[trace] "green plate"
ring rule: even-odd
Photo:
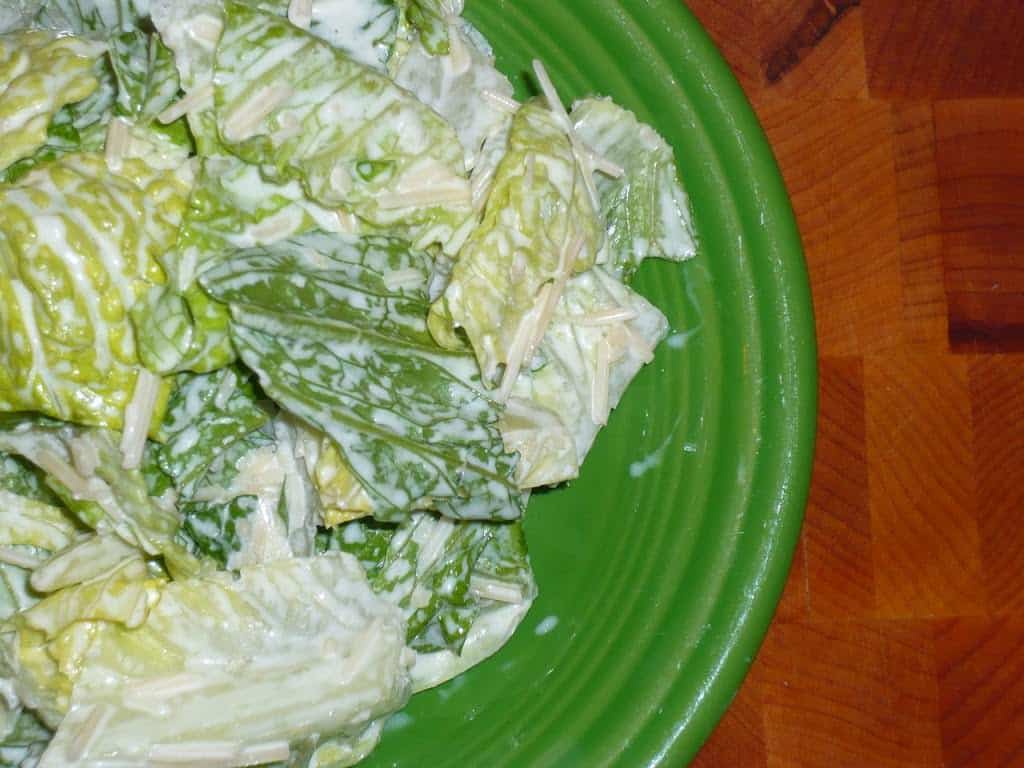
[[[700,25],[677,0],[469,0],[466,14],[492,41],[501,70],[514,75],[523,96],[532,57],[543,60],[565,101],[593,93],[608,94],[651,124],[674,146],[701,240],[699,257],[685,265],[645,263],[635,286],[669,316],[673,334],[629,390],[572,486],[534,496],[526,527],[541,595],[514,638],[499,654],[444,687],[416,696],[406,711],[393,718],[367,766],[423,767],[680,766],[695,754],[731,701],[766,631],[784,583],[805,505],[812,459],[816,401],[815,341],[807,276],[792,211],[769,146],[737,83]]]

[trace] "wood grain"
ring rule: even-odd
[[[1024,766],[1024,307],[1024,1],[998,0],[686,0],[722,47],[765,127],[791,197],[806,252],[815,305],[819,348],[819,420],[815,468],[803,532],[775,621],[736,701],[694,764],[707,767]]]

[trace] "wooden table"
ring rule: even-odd
[[[803,236],[816,307],[820,363],[820,407],[817,454],[809,509],[784,599],[751,673],[732,707],[696,761],[696,766],[1024,766],[1024,321],[1024,0],[685,0],[719,44],[760,115],[785,177]]]

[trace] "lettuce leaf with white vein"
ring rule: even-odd
[[[0,737],[0,768],[30,768],[36,764],[36,759],[40,756],[51,736],[51,732],[30,712],[20,710],[13,712],[8,728],[0,728],[0,733],[7,733]],[[0,711],[4,706],[2,697],[0,697]]]
[[[398,525],[366,521],[356,521],[318,534],[317,544],[320,551],[339,549],[355,555],[365,569],[374,590],[401,608],[407,619],[407,644],[420,653],[449,652],[456,655],[460,654],[473,627],[483,614],[500,604],[515,603],[528,606],[536,592],[520,524],[449,520],[430,513],[416,513],[407,521]]]
[[[205,375],[179,375],[176,388],[169,401],[166,415],[160,427],[158,436],[164,442],[155,449],[160,468],[172,478],[182,498],[191,498],[197,487],[216,460],[234,444],[267,423],[273,414],[246,373],[235,366]]]
[[[306,745],[320,733],[355,740],[380,730],[374,723],[404,705],[410,692],[408,665],[411,660],[404,646],[404,623],[398,610],[372,593],[358,564],[348,555],[337,553],[310,559],[290,559],[243,570],[237,580],[226,574],[166,584],[142,625],[130,631],[114,622],[97,622],[81,655],[81,673],[74,682],[70,708],[39,767],[50,768],[80,761],[119,760],[126,763],[174,762],[196,766],[240,766],[287,760],[291,743]],[[94,727],[92,739],[80,737]]]
[[[118,86],[116,101],[118,113],[141,123],[152,121],[177,98],[179,87],[179,78],[171,51],[163,44],[158,35],[150,35],[138,29],[118,33],[110,39],[110,54]]]
[[[420,43],[413,44],[396,65],[394,72],[395,81],[434,109],[454,127],[463,146],[466,168],[474,168],[486,138],[504,129],[511,118],[507,110],[495,104],[484,92],[512,100],[513,88],[507,77],[495,68],[493,55],[477,46],[476,42],[462,30],[461,21],[450,28],[451,49],[444,55],[433,55]]]
[[[220,136],[233,153],[260,167],[263,174],[279,182],[298,179],[310,197],[325,207],[346,209],[372,228],[385,228],[423,247],[436,242],[451,251],[458,247],[472,225],[469,187],[458,137],[442,117],[381,74],[348,58],[340,51],[280,19],[237,2],[227,2],[226,28],[217,48],[215,71],[215,105]]]
[[[151,290],[133,315],[139,339],[140,357],[149,369],[163,373],[182,371],[210,372],[231,363],[236,358],[228,334],[229,319],[226,307],[210,298],[195,282],[196,277],[240,248],[269,243],[316,228],[334,232],[346,224],[338,215],[307,199],[299,183],[276,184],[263,180],[258,168],[233,157],[205,157],[173,250],[160,259],[169,277],[168,284]]]
[[[137,159],[124,159],[120,174],[111,173],[101,155],[72,155],[38,168],[14,184],[0,185],[0,364],[0,411],[35,410],[60,419],[119,429],[123,426],[125,409],[134,392],[140,365],[129,313],[138,298],[165,277],[155,258],[173,243],[191,184],[190,165],[175,171],[160,171]],[[164,404],[158,397],[157,410]]]
[[[0,36],[0,172],[19,159],[29,157],[46,143],[48,127],[53,117],[64,105],[83,100],[97,89],[99,83],[93,72],[96,59],[104,53],[104,44],[72,36],[58,37],[47,31],[23,31]]]
[[[376,238],[359,239],[311,235],[243,252],[201,276],[206,290],[232,308],[232,337],[243,361],[258,374],[263,390],[284,409],[331,437],[373,503],[373,514],[380,519],[401,519],[414,509],[430,505],[451,516],[478,519],[519,517],[523,501],[510,480],[515,458],[505,453],[496,426],[499,409],[482,391],[474,362],[466,353],[442,351],[432,340],[425,326],[430,258],[399,241]]]
[[[517,451],[520,457],[516,477],[520,487],[528,488],[558,483],[575,477],[599,430],[637,372],[653,358],[653,350],[667,332],[667,320],[655,306],[597,266],[569,281],[538,351],[544,362],[538,369],[523,372],[517,380],[500,425],[507,449]]]
[[[31,421],[0,432],[0,450],[19,455],[47,473],[47,484],[79,521],[101,533],[110,531],[149,556],[162,556],[168,568],[175,576],[194,573],[200,568],[194,558],[172,539],[180,525],[176,511],[166,509],[148,495],[148,488],[140,470],[124,470],[116,435],[106,429],[70,426],[39,426]]]
[[[607,232],[607,246],[610,257],[609,268],[628,278],[645,258],[654,257],[679,261],[695,255],[695,237],[687,196],[679,181],[672,149],[650,126],[639,122],[634,114],[606,99],[584,99],[574,105],[571,116],[577,136],[591,150],[622,167],[625,173],[618,178],[597,174],[596,182]]]
[[[585,270],[594,262],[601,239],[600,225],[569,139],[551,112],[537,100],[521,107],[514,117],[508,140],[508,150],[498,166],[485,209],[483,221],[460,252],[447,289],[430,310],[429,325],[434,337],[445,347],[458,347],[462,343],[457,331],[463,329],[475,353],[485,382],[494,386],[506,369],[513,378],[529,352],[532,343],[544,331],[544,302],[572,274]]]

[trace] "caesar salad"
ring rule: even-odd
[[[534,95],[516,90],[456,0],[0,0],[0,766],[350,766],[362,760],[380,740],[384,722],[417,692],[445,682],[498,651],[521,622],[537,593],[522,527],[530,491],[573,480],[608,416],[669,329],[663,314],[629,285],[646,258],[682,260],[695,255],[694,229],[671,149],[655,131],[606,97],[585,98],[566,108],[541,63],[534,61]]]

